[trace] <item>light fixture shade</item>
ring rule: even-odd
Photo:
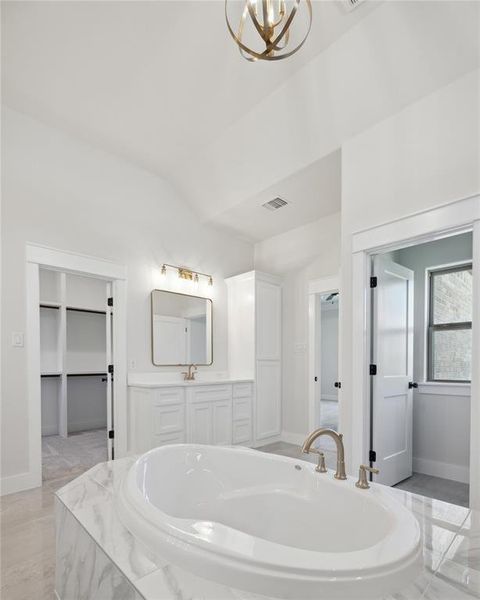
[[[312,17],[312,9],[311,0],[241,0],[242,9],[237,28],[232,25],[232,20],[229,16],[229,6],[233,4],[239,5],[239,0],[225,0],[225,15],[228,30],[239,47],[240,52],[245,59],[250,61],[263,60],[271,61],[284,59],[292,55],[302,47],[306,40],[311,29]],[[303,27],[304,34],[298,37],[294,42],[292,32],[293,26],[297,24],[301,3],[306,7],[306,21]],[[245,40],[248,34],[252,38],[252,42]],[[259,47],[255,49],[251,44],[258,43]]]

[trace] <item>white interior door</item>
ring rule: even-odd
[[[375,481],[391,486],[407,478],[412,475],[412,390],[408,385],[413,379],[413,271],[395,263],[379,255],[374,262],[374,274],[377,278],[377,286],[373,292],[373,362],[377,368],[377,375],[373,376],[372,415],[372,443],[376,456],[375,466],[380,469],[380,474],[375,477]]]
[[[111,461],[114,457],[114,438],[110,436],[110,432],[114,432],[113,417],[113,395],[114,391],[113,386],[114,373],[109,373],[109,365],[113,367],[112,320],[112,308],[109,304],[108,298],[112,298],[112,284],[108,282],[107,287],[106,312],[106,368],[107,378],[106,392],[107,414],[107,459]]]

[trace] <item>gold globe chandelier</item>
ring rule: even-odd
[[[244,0],[238,26],[235,31],[231,24],[228,6],[234,2],[238,5],[238,0],[225,0],[225,13],[228,30],[239,47],[240,53],[248,61],[265,60],[270,61],[283,59],[292,55],[302,47],[310,32],[312,20],[312,9],[311,0]],[[293,47],[289,47],[289,43],[292,42],[292,25],[299,12],[302,1],[306,8],[305,34],[293,43]],[[255,35],[261,47],[257,50],[247,45],[246,36],[248,27],[250,36]]]

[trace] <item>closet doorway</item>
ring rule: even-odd
[[[112,398],[113,384],[112,337],[113,298],[111,294],[111,282],[96,278],[39,268],[40,304],[41,421],[42,435],[42,481],[51,480],[84,471],[98,463],[114,457],[114,440],[108,435],[113,429],[113,409]]]
[[[124,267],[111,262],[35,246],[27,245],[27,296],[28,382],[30,421],[30,487],[42,486],[42,481],[74,477],[98,463],[125,455],[127,450],[126,429],[126,280]]]

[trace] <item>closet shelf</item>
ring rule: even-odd
[[[96,314],[101,314],[106,315],[106,310],[102,310],[84,307],[72,306],[68,305],[66,308],[67,311],[82,312]]]
[[[69,372],[68,374],[67,372],[67,377],[83,377],[98,376],[102,376],[104,377],[108,374],[105,372]]]
[[[61,303],[55,302],[44,301],[40,301],[40,308],[47,308],[54,309],[58,309],[61,307]]]

